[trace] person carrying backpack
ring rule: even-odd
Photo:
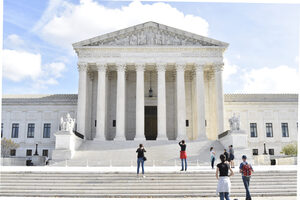
[[[251,165],[252,164],[250,164],[246,161],[247,159],[246,155],[243,155],[242,158],[243,162],[240,165],[240,171],[242,175],[242,178],[246,192],[246,200],[251,200],[251,197],[249,189],[250,181],[251,176],[254,171]]]

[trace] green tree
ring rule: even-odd
[[[283,147],[281,153],[283,153],[285,155],[297,156],[297,148],[298,150],[297,145],[297,143],[292,143],[294,144],[289,144]]]
[[[1,141],[1,157],[6,157],[10,156],[10,150],[13,149],[17,149],[19,146],[20,145],[16,143],[10,139],[6,139],[5,136]]]

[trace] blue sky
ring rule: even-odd
[[[57,93],[77,93],[78,75],[76,64],[77,60],[76,56],[72,49],[71,43],[151,20],[230,43],[229,47],[225,54],[225,61],[223,83],[225,93],[294,93],[298,91],[299,79],[299,39],[300,5],[270,4],[223,3],[151,2],[129,2],[86,0],[52,0],[48,1],[32,0],[4,0],[4,34],[3,90],[4,94],[44,93],[48,94]]]

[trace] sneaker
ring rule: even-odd
[[[143,175],[143,179],[144,178],[147,176]]]

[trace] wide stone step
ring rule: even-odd
[[[183,190],[181,189],[194,190],[215,189],[217,185],[218,184],[210,185],[171,185],[173,186],[167,185],[151,185],[145,184],[143,185],[114,185],[116,186],[110,185],[93,185],[91,188],[91,185],[82,185],[72,186],[66,185],[62,187],[61,186],[51,185],[53,186],[46,185],[42,185],[31,187],[33,186],[23,185],[21,186],[19,185],[12,188],[11,186],[3,186],[5,185],[0,186],[1,190],[10,190],[14,191],[21,190],[33,190],[31,189],[38,190],[127,190],[125,189],[136,190],[144,189],[151,190]],[[251,185],[251,190],[262,189],[266,190],[269,189],[278,190],[282,190],[282,186],[278,185]],[[241,184],[237,185],[235,185],[230,188],[233,190],[240,189],[244,189],[244,186]],[[292,186],[293,185],[289,185],[289,189],[293,189],[293,190],[297,188],[296,185]]]
[[[155,197],[159,198],[178,197],[216,197],[216,190],[217,182],[214,171],[198,172],[184,172],[186,173],[174,172],[161,173],[151,172],[146,174],[146,178],[138,177],[132,172],[109,173],[89,172],[24,172],[1,172],[1,179],[0,196],[49,197],[89,197],[93,198],[108,197],[112,198],[115,197],[132,198],[137,197]],[[297,171],[274,171],[272,172],[258,172],[252,175],[250,187],[252,196],[296,196],[297,190]],[[245,195],[245,191],[240,174],[236,172],[235,176],[231,177],[231,197]]]
[[[84,194],[68,193],[55,193],[51,194],[31,193],[33,192],[25,193],[15,193],[15,194],[7,192],[0,192],[1,197],[2,196],[24,197],[65,197],[86,198],[173,198],[202,197],[217,197],[215,193],[208,193],[202,192],[204,193],[183,194],[137,194],[113,194],[115,195],[99,194],[88,193]],[[272,197],[273,196],[296,196],[297,194],[296,192],[286,193],[277,192],[267,193],[261,192],[263,193],[254,193],[252,192],[251,194],[253,197],[258,196]],[[241,192],[235,193],[231,193],[231,197],[245,196],[245,192]]]
[[[44,185],[48,187],[55,186],[83,186],[88,185],[89,187],[94,186],[109,186],[111,187],[116,186],[116,182],[93,182],[87,181],[89,182],[2,182],[1,185],[4,186],[26,186],[35,187],[39,186]],[[168,182],[142,182],[139,181],[135,182],[118,182],[117,185],[119,186],[125,186],[129,187],[132,186],[139,185],[142,183],[144,184],[148,187],[160,185],[161,186],[171,186],[169,185],[173,183]],[[283,182],[270,182],[263,184],[260,182],[251,182],[251,188],[253,185],[253,187],[257,185],[261,187],[275,186],[276,187],[282,187],[282,185],[289,186],[296,186],[297,182],[296,179],[295,181]],[[177,186],[216,186],[217,182],[217,181],[213,182],[178,182],[174,183]],[[230,182],[233,184],[242,184],[242,181],[238,182]]]

